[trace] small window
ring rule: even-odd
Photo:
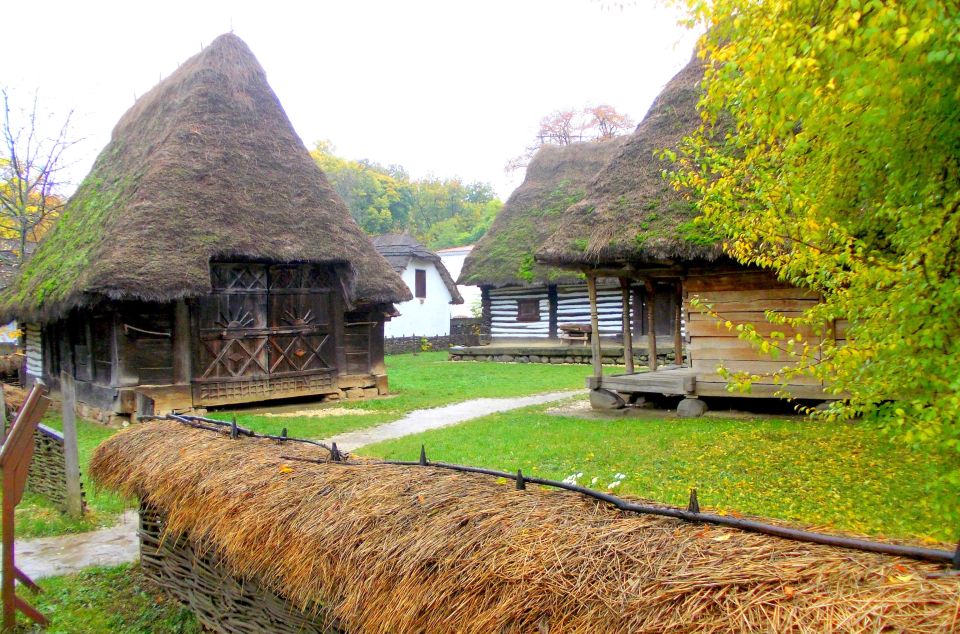
[[[415,297],[420,298],[426,298],[426,271],[422,269],[415,269]]]
[[[518,308],[517,321],[524,322],[533,322],[540,321],[540,301],[537,299],[522,299],[517,300]]]

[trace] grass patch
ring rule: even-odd
[[[290,435],[311,438],[322,438],[348,431],[370,427],[398,419],[416,409],[436,407],[475,398],[524,396],[543,392],[584,388],[584,378],[591,373],[588,365],[519,364],[489,362],[450,362],[446,351],[386,356],[391,397],[366,401],[343,401],[336,406],[365,411],[364,415],[345,415],[320,418],[273,418],[242,410],[222,410],[210,415],[227,421],[235,414],[239,424],[262,433],[277,434],[286,426]],[[604,371],[623,371],[611,366]]]
[[[15,511],[17,538],[29,538],[90,531],[100,527],[115,524],[118,515],[126,508],[123,500],[111,492],[95,489],[87,473],[87,467],[94,449],[104,440],[114,434],[117,430],[78,418],[78,451],[83,484],[89,511],[82,518],[75,520],[63,514],[43,496],[27,492]],[[62,423],[59,414],[48,414],[42,423],[58,430],[62,430]]]
[[[45,631],[34,626],[22,616],[18,617],[17,633],[45,632],[49,634],[198,634],[202,631],[194,616],[176,600],[146,590],[144,578],[138,566],[123,565],[109,568],[92,568],[77,574],[44,579],[37,582],[45,592],[35,595],[21,590],[31,603],[50,619],[50,625]]]
[[[744,513],[872,535],[950,542],[957,540],[956,527],[946,525],[944,510],[956,497],[940,477],[955,467],[946,454],[916,451],[888,440],[877,427],[863,423],[824,423],[805,420],[635,419],[590,420],[544,414],[545,407],[537,406],[364,447],[362,454],[392,459],[415,460],[423,443],[430,459],[473,465],[558,479],[582,472],[579,483],[605,490],[619,472],[626,476],[614,491],[676,505],[686,505],[690,487],[697,487],[701,505],[716,511]]]

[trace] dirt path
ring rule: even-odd
[[[348,432],[325,439],[325,443],[336,442],[339,449],[352,451],[360,447],[382,441],[419,433],[425,431],[457,424],[476,418],[529,406],[557,401],[577,395],[583,391],[562,391],[522,397],[504,398],[480,398],[435,408],[416,410],[399,420],[365,429]]]
[[[72,573],[93,566],[111,566],[136,560],[139,555],[138,541],[136,533],[138,521],[137,511],[129,510],[123,514],[119,523],[112,527],[91,532],[17,541],[15,548],[17,566],[30,577],[35,579]]]
[[[139,556],[137,535],[137,512],[132,510],[125,513],[118,524],[112,527],[91,532],[19,541],[16,545],[17,566],[33,579],[73,573],[92,566],[108,566],[135,561]],[[326,440],[337,442],[339,448],[349,451],[368,444],[456,424],[479,417],[529,406],[557,401],[576,395],[582,391],[562,391],[515,398],[481,398],[430,409],[416,410],[399,420],[363,430],[341,434]]]

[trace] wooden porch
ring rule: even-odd
[[[585,384],[590,389],[602,389],[623,394],[659,394],[668,396],[705,397],[727,396],[762,398],[777,398],[784,386],[768,382],[753,382],[749,393],[730,392],[727,388],[727,382],[720,379],[712,380],[702,372],[693,368],[684,366],[668,365],[661,367],[654,371],[642,371],[630,374],[605,375],[601,377],[588,377]],[[797,384],[793,383],[788,386],[790,394],[795,398],[821,400],[825,398],[823,387],[818,384]]]

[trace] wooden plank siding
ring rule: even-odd
[[[809,343],[817,344],[819,340],[809,328],[794,329],[786,325],[771,324],[766,320],[765,311],[774,310],[788,317],[797,317],[817,303],[818,297],[808,291],[787,286],[766,273],[746,272],[738,274],[728,272],[718,275],[691,276],[684,283],[684,301],[687,311],[687,323],[690,340],[689,351],[696,380],[696,392],[701,395],[727,395],[725,380],[717,373],[717,367],[722,364],[730,371],[760,375],[749,396],[772,396],[777,389],[770,374],[790,365],[789,358],[776,359],[757,350],[748,342],[738,338],[737,324],[752,324],[762,336],[780,331],[790,338],[799,332]],[[813,377],[800,376],[791,379],[790,391],[799,397],[817,398],[823,396],[821,383]],[[711,306],[720,318],[705,314],[689,303],[694,297]],[[725,321],[733,323],[733,328],[726,328]]]

